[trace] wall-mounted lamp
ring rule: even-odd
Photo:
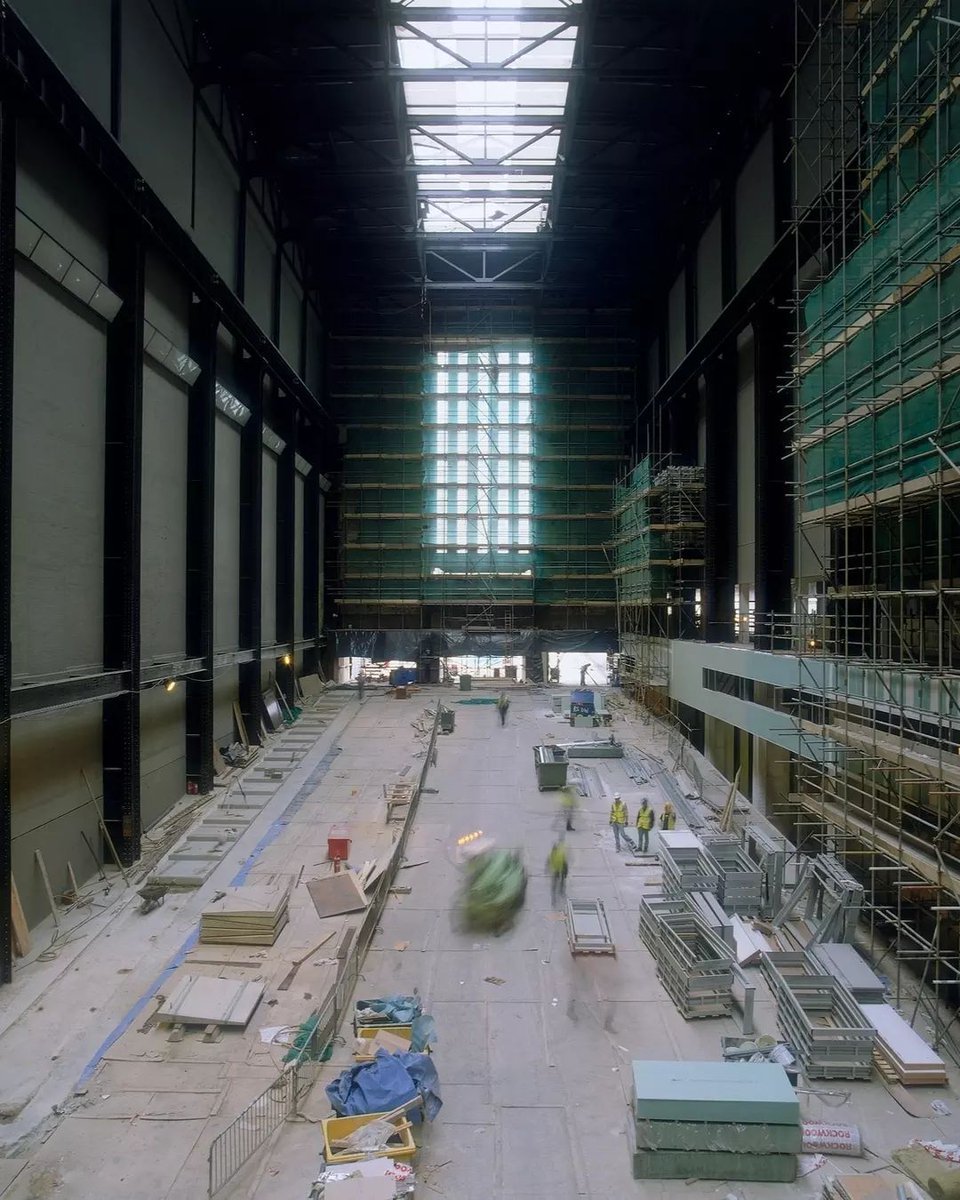
[[[101,280],[22,211],[17,208],[15,218],[15,243],[17,251],[47,275],[108,322],[112,322],[122,306],[122,300]]]
[[[163,684],[164,688],[167,693],[172,693],[176,689],[177,685],[177,681],[174,679],[169,679]]]
[[[189,386],[196,382],[201,372],[198,364],[192,360],[186,352],[176,347],[170,340],[148,321],[144,319],[144,352],[162,367]]]
[[[292,656],[289,654],[284,654],[281,659],[282,665],[289,668],[292,664]]]

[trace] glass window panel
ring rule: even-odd
[[[449,420],[449,401],[445,400],[438,400],[436,404],[436,420],[438,424],[446,424]],[[438,391],[443,390],[438,387]]]
[[[517,402],[515,419],[517,423],[530,423],[531,419],[531,403],[527,400],[521,400]]]

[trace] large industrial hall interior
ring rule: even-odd
[[[960,0],[4,0],[0,5],[0,1198],[33,1200],[960,1200]]]

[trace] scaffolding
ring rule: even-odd
[[[797,684],[778,697],[796,735],[792,787],[783,815],[793,821],[801,850],[835,852],[865,887],[864,915],[877,956],[894,955],[897,999],[916,981],[901,972],[906,962],[952,1006],[960,1000],[960,538],[960,20],[959,0],[825,0],[798,8],[798,59],[793,84],[797,296],[791,419],[797,483],[798,565],[794,613],[772,620],[772,647],[795,655]],[[935,1042],[944,1034],[934,1004]]]
[[[611,546],[612,570],[617,588],[617,609],[621,651],[620,666],[621,685],[650,711],[663,714],[667,708],[666,689],[669,675],[668,638],[693,637],[699,632],[704,561],[704,468],[681,465],[666,457],[646,456],[614,488],[614,538]]]

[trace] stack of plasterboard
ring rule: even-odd
[[[800,1152],[802,1136],[799,1103],[782,1067],[771,1063],[673,1062],[633,1062],[632,1166],[634,1179],[714,1179],[793,1183],[796,1177],[796,1155]]]
[[[264,983],[185,975],[178,979],[170,994],[156,1013],[160,1022],[196,1025],[213,1024],[227,1028],[242,1028],[246,1026],[263,994]]]
[[[226,895],[202,911],[200,925],[200,942],[207,943],[250,945],[273,945],[288,919],[288,902],[291,888],[288,884],[284,886],[246,886],[230,889]]]
[[[824,972],[821,964],[808,953],[770,953],[762,955],[761,964],[777,1003],[777,1022],[794,1051],[809,1079],[870,1079],[873,1072],[873,1057],[876,1034],[849,992],[839,981]]]
[[[947,1080],[944,1062],[926,1042],[889,1004],[860,1004],[860,1008],[869,1024],[877,1031],[877,1049],[880,1057],[890,1065],[901,1083],[907,1086],[934,1086],[946,1084]]]
[[[859,1004],[883,1005],[885,990],[883,983],[871,969],[851,944],[842,943],[824,943],[816,945],[812,948],[813,954],[824,966],[827,972],[840,980],[848,989]]]

